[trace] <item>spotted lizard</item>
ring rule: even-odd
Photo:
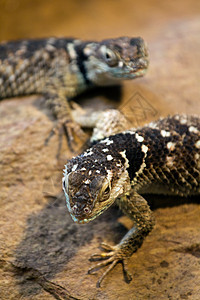
[[[91,260],[103,260],[89,270],[89,274],[99,268],[109,265],[97,283],[99,287],[104,278],[115,266],[118,262],[122,262],[127,281],[131,280],[131,276],[126,267],[127,260],[142,244],[145,238],[153,228],[155,221],[151,210],[146,199],[142,196],[148,193],[187,196],[200,194],[200,118],[197,116],[177,115],[162,118],[137,129],[131,129],[118,133],[116,131],[116,126],[113,126],[113,135],[101,139],[104,134],[103,126],[99,126],[98,130],[94,132],[93,140],[100,140],[80,155],[71,159],[64,167],[63,188],[65,194],[67,206],[73,220],[79,224],[87,223],[93,220],[111,206],[115,201],[126,215],[133,220],[134,225],[116,246],[112,246],[105,243],[100,244],[106,252],[92,255]],[[115,113],[118,120],[115,125],[120,123],[120,113]],[[122,118],[122,124],[127,122]]]
[[[23,95],[36,94],[43,94],[58,121],[57,129],[60,128],[65,132],[70,141],[73,139],[73,134],[76,133],[81,136],[82,132],[79,126],[73,120],[70,106],[68,100],[88,89],[97,86],[103,86],[117,84],[122,80],[129,79],[133,79],[144,75],[148,67],[148,54],[147,47],[143,39],[139,37],[135,38],[123,37],[103,40],[99,42],[93,41],[83,41],[71,38],[57,38],[52,37],[44,39],[39,39],[4,42],[0,43],[0,99]]]

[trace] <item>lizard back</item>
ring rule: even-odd
[[[69,211],[71,210],[75,203],[82,203],[90,208],[90,216],[86,217],[83,211],[80,210],[80,216],[76,218],[82,220],[88,220],[92,219],[101,213],[106,209],[118,198],[123,197],[133,190],[139,194],[151,193],[180,195],[181,196],[196,195],[200,193],[200,118],[197,116],[175,115],[171,117],[164,118],[140,128],[125,131],[102,140],[86,151],[82,154],[70,160],[65,168],[63,183]],[[109,189],[106,193],[104,189]]]
[[[63,76],[67,71],[68,66],[70,62],[70,56],[67,49],[67,45],[73,42],[73,39],[64,39],[49,38],[45,39],[39,39],[14,41],[2,43],[0,45],[0,99],[10,97],[35,93],[44,93],[48,81],[52,76],[56,81],[56,78],[61,81],[60,85],[62,86]]]

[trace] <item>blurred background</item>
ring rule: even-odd
[[[99,1],[89,0],[59,0],[55,1],[51,0],[0,0],[0,41],[4,40],[26,38],[52,36],[70,36],[82,38],[97,39],[123,35],[135,36],[140,35],[144,37],[147,41],[156,36],[164,31],[166,25],[176,20],[185,19],[200,15],[200,0],[179,0],[175,1],[145,0],[136,1],[132,0],[103,0]]]

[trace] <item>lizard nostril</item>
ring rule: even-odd
[[[78,204],[79,205],[75,204],[74,204],[72,208],[73,213],[77,215],[79,215],[83,213],[83,211],[85,215],[86,214],[90,213],[90,209],[87,207],[82,208],[84,207],[82,207]]]

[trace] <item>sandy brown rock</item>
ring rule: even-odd
[[[97,252],[100,241],[106,241],[112,244],[117,243],[131,226],[128,218],[123,217],[117,207],[113,207],[91,223],[82,226],[73,223],[67,211],[62,193],[56,199],[44,196],[61,193],[61,181],[63,164],[73,155],[64,141],[60,161],[56,160],[58,137],[54,136],[46,147],[44,141],[53,126],[53,120],[41,97],[33,96],[31,97],[5,100],[0,103],[0,180],[1,184],[0,195],[1,224],[0,239],[0,299],[7,299],[137,299],[187,299],[198,300],[200,296],[199,282],[200,278],[200,206],[196,203],[183,202],[180,206],[162,207],[155,210],[157,223],[155,228],[145,241],[142,247],[129,261],[129,268],[133,275],[133,281],[128,285],[124,281],[120,263],[105,280],[100,290],[95,287],[98,275],[88,276],[87,271],[92,264],[88,259],[92,253]],[[199,86],[200,70],[200,44],[199,37],[200,20],[195,19],[173,22],[162,27],[159,33],[149,43],[151,55],[151,65],[146,77],[133,82],[126,82],[123,87],[121,101],[108,100],[109,96],[96,96],[92,93],[82,101],[83,105],[97,108],[118,106],[136,126],[160,116],[178,112],[200,113],[200,90]],[[159,203],[167,204],[168,202],[178,204],[180,199],[148,196],[156,208]],[[119,92],[112,89],[112,99],[119,98]],[[196,197],[191,202],[200,202]],[[81,151],[78,145],[76,152]]]

